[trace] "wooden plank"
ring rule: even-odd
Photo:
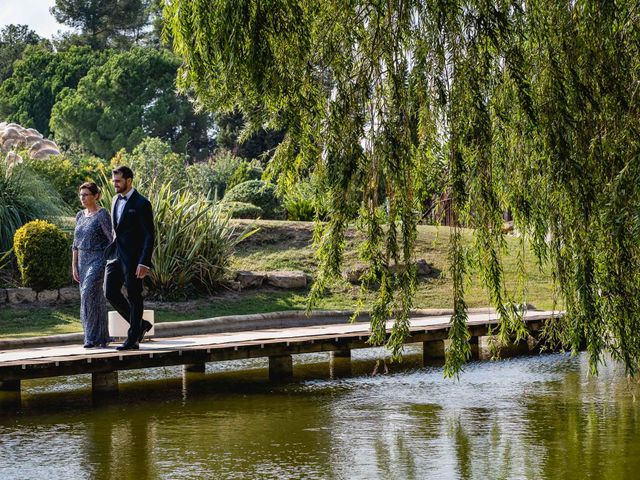
[[[56,376],[169,366],[305,353],[338,351],[373,347],[366,341],[369,337],[369,324],[340,324],[327,326],[278,329],[169,338],[144,343],[138,351],[115,351],[103,350],[88,352],[80,347],[70,346],[53,348],[16,350],[0,353],[0,380],[5,381]],[[447,338],[449,326],[447,317],[426,317],[411,320],[410,335],[406,343],[435,341]],[[497,323],[497,318],[482,314],[470,317],[469,326],[472,336],[485,335],[490,325]],[[525,319],[531,330],[537,330],[554,312],[536,312]]]

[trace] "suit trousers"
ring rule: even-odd
[[[143,311],[143,300],[142,296],[143,286],[143,280],[136,277],[135,273],[136,267],[128,267],[119,259],[114,259],[107,262],[104,283],[104,292],[107,299],[115,309],[130,325],[128,332],[127,343],[137,343],[140,334]],[[126,287],[127,291],[127,297],[123,296],[122,289],[123,283]]]

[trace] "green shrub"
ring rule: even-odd
[[[264,214],[263,210],[259,207],[248,203],[238,202],[221,202],[219,206],[221,213],[231,218],[238,219],[254,219],[261,218]]]
[[[312,197],[311,198],[299,196],[286,196],[284,200],[284,207],[287,213],[287,219],[295,221],[312,221],[315,217],[315,209]]]
[[[56,226],[49,222],[41,220],[35,220],[27,223],[17,230],[14,237],[14,250],[23,286],[32,288],[37,291],[60,288],[68,284],[70,279],[71,253],[69,237]]]
[[[87,181],[98,182],[99,178],[108,171],[107,163],[96,157],[92,157],[67,155],[57,156],[46,159],[28,159],[26,164],[40,176],[48,181],[55,189],[67,205],[73,208],[79,208],[80,204],[78,198],[78,187],[83,183]]]
[[[284,195],[283,204],[287,214],[287,219],[297,221],[311,221],[315,219],[317,215],[320,219],[324,219],[327,213],[326,196],[318,194],[314,185],[309,179],[292,184],[286,191]]]
[[[236,171],[244,162],[241,158],[234,156],[231,152],[222,150],[206,162],[196,163],[187,167],[187,173],[190,189],[204,193],[210,199],[215,200],[223,198],[229,181]]]
[[[158,138],[146,138],[135,147],[131,153],[127,153],[124,149],[119,151],[112,159],[110,163],[112,167],[123,165],[130,167],[134,173],[134,181],[137,186],[141,186],[147,183],[154,182],[159,185],[169,182],[174,190],[188,186],[188,177],[186,171],[186,156],[172,152],[170,145]]]
[[[24,164],[7,167],[4,161],[0,160],[0,251],[7,251],[11,249],[14,235],[17,229],[31,220],[40,219],[54,220],[60,217],[72,214],[59,195],[52,186]]]
[[[258,161],[251,162],[243,161],[235,171],[227,183],[227,188],[230,189],[239,184],[251,180],[260,180],[262,177],[263,170]]]
[[[275,187],[271,184],[266,183],[260,180],[250,180],[237,185],[226,192],[224,199],[224,203],[233,202],[239,202],[248,203],[260,207],[264,212],[264,219],[284,218],[284,213],[280,201],[276,195]]]
[[[150,292],[158,298],[168,298],[185,297],[191,289],[211,291],[220,283],[228,269],[235,245],[252,233],[248,229],[238,232],[228,224],[228,218],[220,213],[205,196],[186,189],[172,190],[170,182],[160,186],[153,184],[142,192],[151,200],[156,231],[156,244],[152,259],[154,267],[149,274]]]

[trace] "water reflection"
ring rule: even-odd
[[[443,380],[441,366],[422,368],[419,354],[410,351],[403,366],[391,365],[391,374],[371,376],[381,351],[354,352],[349,374],[343,359],[311,354],[294,366],[295,383],[277,387],[268,382],[265,362],[247,362],[243,364],[208,366],[207,373],[182,374],[182,369],[158,369],[154,381],[138,382],[140,371],[123,375],[119,399],[93,404],[87,393],[87,379],[75,377],[53,394],[41,394],[53,385],[53,381],[38,381],[28,386],[22,406],[4,409],[0,421],[0,478],[230,478],[401,478],[405,479],[568,478],[634,478],[640,466],[640,415],[634,397],[638,384],[628,384],[621,370],[611,364],[596,378],[587,376],[587,358],[574,358],[558,354],[469,364],[459,383]]]

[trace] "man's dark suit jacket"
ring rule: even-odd
[[[130,275],[134,275],[138,264],[152,268],[152,257],[155,235],[152,211],[150,201],[134,190],[130,198],[126,202],[120,218],[116,223],[115,210],[118,195],[114,196],[111,207],[111,216],[115,235],[112,243],[106,250],[107,259],[119,258]]]

